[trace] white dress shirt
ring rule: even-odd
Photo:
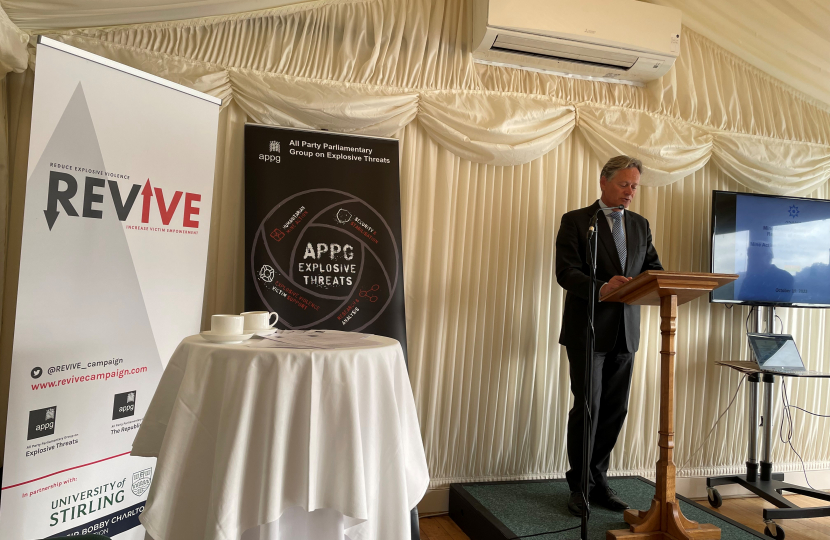
[[[608,206],[600,199],[598,202],[603,211],[609,226],[609,230],[613,231],[613,220],[610,214],[616,210]],[[618,210],[622,217],[622,222],[621,220],[623,235],[624,240],[625,238],[625,210]]]

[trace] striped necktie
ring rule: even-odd
[[[612,233],[619,256],[622,270],[625,272],[627,255],[627,250],[622,223],[622,212],[618,211],[615,211],[610,213],[613,223]]]

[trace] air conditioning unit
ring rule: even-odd
[[[473,57],[476,62],[538,70],[582,78],[638,84],[661,77],[670,69],[679,53],[681,14],[679,10],[632,0],[473,0]]]

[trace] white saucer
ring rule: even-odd
[[[271,327],[270,328],[254,329],[249,329],[247,328],[243,330],[246,334],[251,333],[258,336],[266,336],[272,334],[277,331],[277,328]]]
[[[207,331],[199,333],[205,340],[216,343],[223,343],[227,344],[240,343],[251,338],[254,334],[253,333],[235,334],[218,334],[211,331]]]

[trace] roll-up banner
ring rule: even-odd
[[[279,316],[278,327],[284,329],[330,329],[371,333],[398,339],[406,355],[406,336],[403,283],[398,140],[391,139],[245,124],[246,258],[245,309],[276,311]]]
[[[120,538],[143,538],[145,532],[138,521],[154,471],[155,459],[128,456],[163,369],[180,340],[200,330],[220,100],[54,41],[42,38],[38,44],[25,203],[0,514],[0,540],[24,540],[91,533]]]

